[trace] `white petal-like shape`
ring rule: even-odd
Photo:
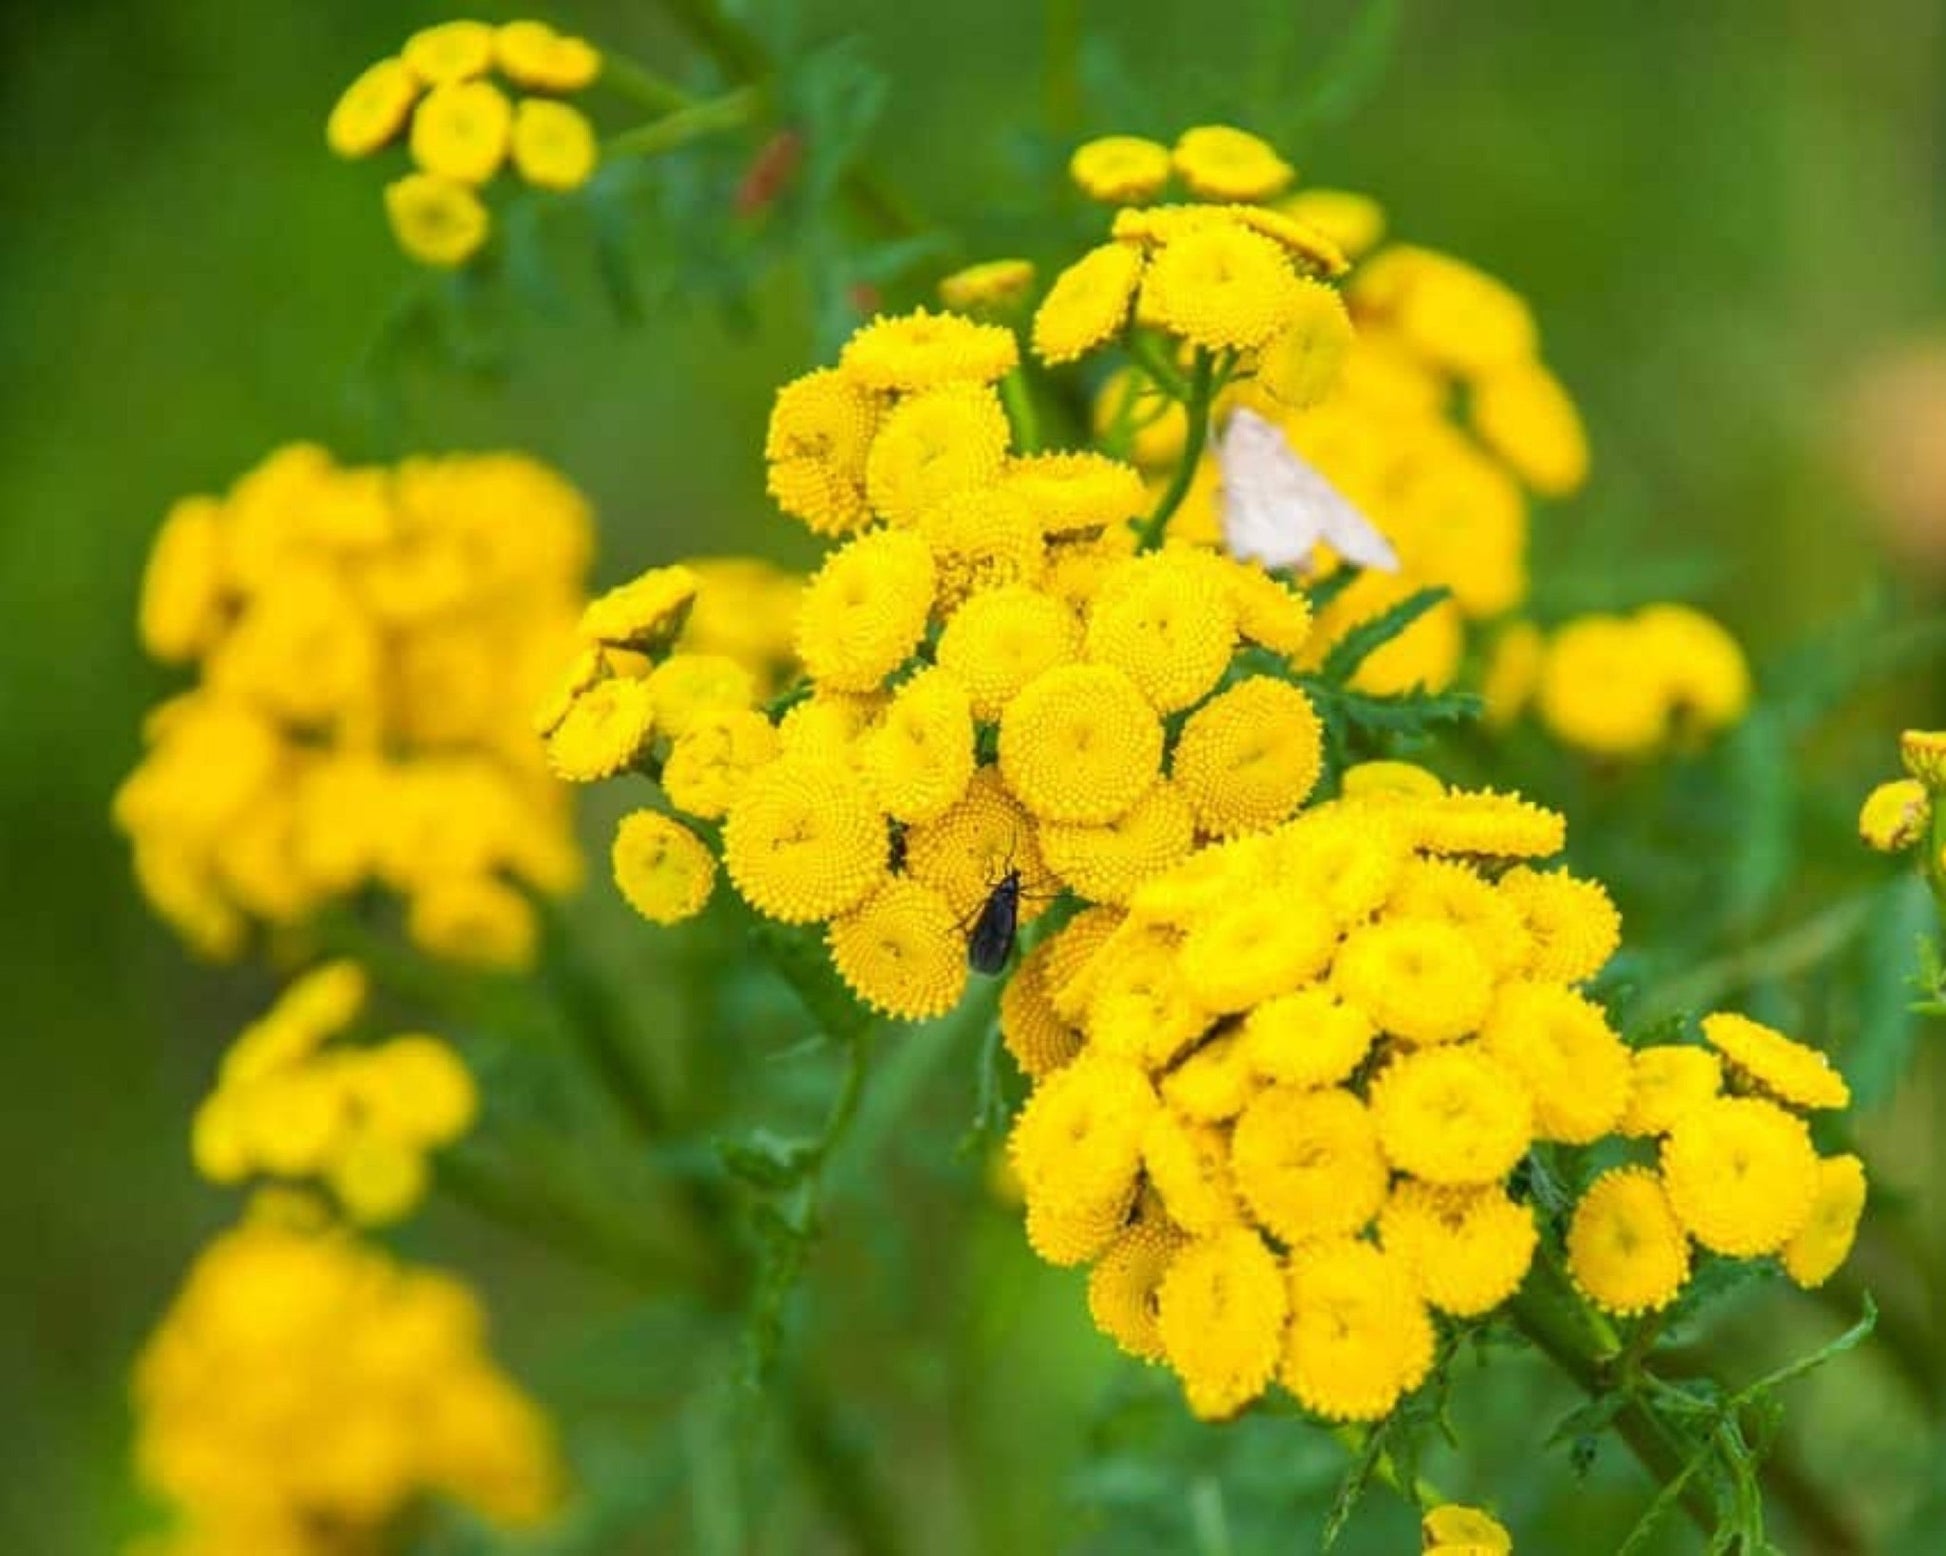
[[[1258,560],[1268,569],[1293,568],[1308,572],[1315,544],[1323,539],[1345,560],[1360,567],[1396,573],[1400,566],[1397,554],[1381,532],[1319,472],[1292,448],[1279,427],[1246,407],[1234,409],[1216,450],[1221,476],[1222,520],[1226,549],[1239,560]]]

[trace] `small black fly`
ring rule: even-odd
[[[979,911],[968,938],[968,964],[973,971],[987,975],[997,975],[1005,969],[1015,946],[1021,890],[1021,871],[1010,868],[993,887]]]

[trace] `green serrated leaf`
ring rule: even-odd
[[[1626,1391],[1617,1390],[1599,1395],[1567,1413],[1555,1426],[1545,1441],[1544,1447],[1552,1448],[1579,1438],[1593,1436],[1606,1428],[1630,1401]]]
[[[1450,590],[1443,587],[1428,587],[1415,592],[1353,628],[1330,649],[1321,665],[1321,675],[1326,681],[1340,684],[1347,683],[1368,658],[1407,629],[1421,617],[1450,596]]]
[[[730,1173],[762,1190],[774,1192],[789,1188],[802,1181],[818,1162],[820,1155],[816,1143],[797,1140],[788,1140],[760,1128],[740,1139],[720,1138],[713,1142],[717,1156]]]

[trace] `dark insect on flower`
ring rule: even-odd
[[[1015,945],[1021,887],[1020,870],[1010,868],[993,887],[979,911],[968,938],[968,964],[974,972],[995,976],[1004,970]]]

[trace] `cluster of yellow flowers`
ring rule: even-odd
[[[491,217],[478,191],[508,162],[527,184],[550,190],[577,189],[593,176],[600,152],[588,118],[558,97],[590,86],[601,70],[601,55],[583,39],[558,33],[541,21],[518,20],[497,27],[481,21],[455,20],[413,33],[396,57],[381,59],[359,74],[330,111],[325,133],[330,150],[346,158],[366,158],[405,134],[415,169],[388,185],[383,199],[395,235],[408,256],[424,264],[450,268],[464,263],[480,250],[490,234]],[[488,76],[495,70],[512,86],[528,94],[513,102]]]
[[[437,1272],[405,1266],[320,1219],[314,1207],[281,1196],[264,1201],[203,1251],[135,1369],[136,1457],[143,1481],[172,1504],[178,1527],[141,1548],[146,1556],[335,1556],[384,1549],[388,1533],[427,1493],[451,1497],[494,1523],[523,1528],[547,1516],[560,1501],[560,1469],[548,1424],[534,1404],[486,1354],[483,1311],[465,1285]]]
[[[1937,881],[1946,875],[1946,853],[1935,833],[1936,797],[1946,786],[1946,732],[1910,730],[1901,736],[1901,757],[1906,776],[1878,785],[1866,798],[1859,817],[1860,838],[1875,851],[1898,854],[1923,846],[1921,863],[1930,878]]]
[[[198,1111],[191,1138],[197,1168],[213,1182],[236,1183],[258,1173],[285,1179],[322,1178],[350,1219],[364,1224],[395,1221],[416,1207],[426,1191],[428,1152],[463,1135],[477,1112],[477,1096],[470,1074],[452,1049],[435,1037],[403,1034],[369,1047],[323,1046],[355,1021],[367,1000],[366,978],[356,963],[341,961],[322,965],[293,982],[269,1013],[245,1029],[223,1060],[217,1086]]]
[[[1091,907],[1033,950],[1005,990],[1002,1035],[1036,1084],[1009,1140],[1034,1248],[1053,1264],[1092,1264],[1088,1298],[1096,1323],[1129,1353],[1171,1366],[1199,1415],[1230,1416],[1278,1380],[1308,1409],[1328,1419],[1377,1420],[1422,1380],[1434,1356],[1433,1314],[1484,1315],[1519,1288],[1537,1246],[1536,1216],[1509,1180],[1537,1142],[1584,1146],[1616,1136],[1660,1140],[1661,1171],[1623,1166],[1600,1176],[1576,1208],[1568,1234],[1570,1272],[1592,1302],[1619,1314],[1666,1307],[1689,1276],[1689,1242],[1742,1259],[1777,1253],[1800,1283],[1821,1282],[1846,1254],[1864,1193],[1857,1158],[1819,1159],[1793,1107],[1843,1107],[1845,1086],[1818,1054],[1739,1016],[1710,1016],[1703,1029],[1741,1088],[1727,1095],[1718,1054],[1685,1046],[1630,1049],[1578,985],[1598,971],[1618,942],[1619,918],[1599,884],[1532,865],[1562,848],[1562,818],[1511,796],[1448,791],[1423,770],[1389,762],[1350,770],[1344,795],[1277,827],[1209,846],[1137,887],[1124,908]]]
[[[1689,606],[1655,603],[1626,616],[1595,614],[1575,618],[1545,636],[1530,623],[1512,623],[1496,640],[1484,687],[1490,721],[1505,726],[1531,704],[1545,727],[1561,743],[1599,758],[1629,760],[1695,744],[1738,723],[1750,706],[1751,676],[1741,647],[1721,624]]]
[[[1403,564],[1400,574],[1364,572],[1323,610],[1307,655],[1317,660],[1348,630],[1425,585],[1444,585],[1453,597],[1368,659],[1355,684],[1375,692],[1450,685],[1462,669],[1464,623],[1506,617],[1526,599],[1527,493],[1550,499],[1574,492],[1587,476],[1587,445],[1573,401],[1540,360],[1537,328],[1526,304],[1502,283],[1459,260],[1420,246],[1383,244],[1385,213],[1370,197],[1331,188],[1292,188],[1295,171],[1262,139],[1220,125],[1187,131],[1173,147],[1122,135],[1087,143],[1073,154],[1071,176],[1089,197],[1119,205],[1109,245],[1093,251],[1058,277],[1035,321],[1035,345],[1047,362],[1062,362],[1119,334],[1131,296],[1134,323],[1196,346],[1245,352],[1239,379],[1218,399],[1218,414],[1242,404],[1266,418],[1389,539]],[[1185,409],[1166,383],[1180,358],[1143,350],[1103,380],[1094,404],[1097,435],[1162,482],[1190,439]],[[1170,535],[1210,543],[1219,532],[1219,466],[1205,453]],[[1273,262],[1279,246],[1312,276],[1310,286],[1294,282]],[[1176,190],[1185,204],[1149,206]],[[1342,297],[1317,281],[1342,278]]]
[[[552,894],[572,888],[581,870],[567,803],[522,712],[557,666],[580,606],[591,537],[586,503],[560,476],[524,456],[505,454],[410,459],[394,467],[340,467],[317,446],[284,447],[219,498],[193,496],[175,505],[158,534],[142,586],[140,636],[157,660],[197,667],[199,683],[150,714],[145,757],[115,796],[115,821],[133,839],[136,876],[153,905],[200,952],[237,954],[253,921],[289,926],[376,883],[405,896],[410,937],[432,954],[492,965],[520,965],[532,955],[535,910],[520,886]]]

